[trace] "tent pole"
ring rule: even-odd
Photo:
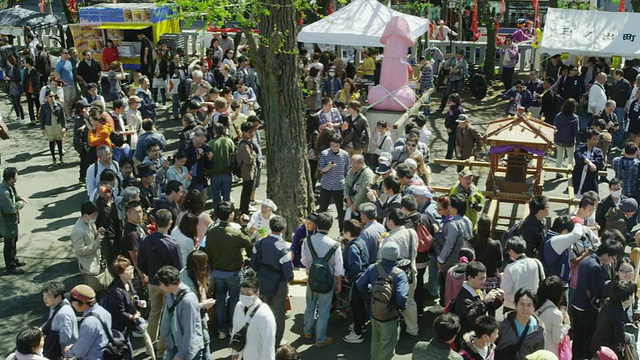
[[[63,28],[61,24],[57,25],[58,30],[60,35],[60,39],[61,43],[60,46],[64,48],[66,43],[65,40],[65,33]]]

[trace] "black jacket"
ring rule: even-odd
[[[481,316],[487,314],[489,310],[495,310],[502,306],[503,301],[496,299],[490,303],[484,302],[480,297],[475,294],[470,293],[468,289],[463,285],[455,299],[455,306],[452,312],[459,316],[461,328],[460,336],[472,330],[476,319]]]
[[[153,73],[153,76],[156,77],[155,71],[156,69],[156,64],[159,63],[159,78],[166,79],[168,74],[168,68],[167,61],[163,59],[156,59],[154,61],[151,69]]]
[[[585,94],[585,86],[584,82],[582,78],[578,76],[568,77],[570,76],[565,76],[560,79],[560,84],[558,89],[558,93],[565,99],[572,98],[578,102],[579,102],[583,94]]]
[[[520,230],[520,234],[527,243],[527,249],[526,253],[527,257],[536,258],[539,250],[543,243],[545,238],[546,230],[545,225],[536,218],[533,214],[529,214],[524,220],[521,226]]]
[[[94,59],[92,59],[89,65],[86,61],[79,61],[77,68],[77,74],[83,78],[86,83],[98,83],[101,79],[100,80],[101,74],[101,69],[99,63]]]
[[[174,202],[170,201],[165,194],[161,194],[155,202],[154,213],[161,209],[165,209],[171,212],[173,224],[170,230],[177,226],[176,221],[179,211],[178,205]]]
[[[24,73],[24,77],[22,83],[23,89],[26,93],[28,89],[28,85],[30,80],[33,90],[33,94],[37,97],[39,96],[39,92],[42,86],[41,75],[39,71],[34,67],[29,73],[25,67]]]
[[[202,184],[207,185],[206,172],[207,169],[213,169],[213,160],[208,160],[207,154],[212,152],[211,148],[206,143],[202,145],[200,149],[202,149],[201,154],[198,159],[199,151],[195,147],[192,140],[187,140],[180,145],[179,150],[184,151],[187,155],[187,160],[185,165],[189,171],[192,171],[193,178],[192,183]]]
[[[627,322],[627,314],[620,302],[616,303],[607,301],[600,311],[597,317],[597,322],[595,331],[591,340],[590,351],[594,354],[601,346],[605,346],[615,351],[619,358],[622,358],[620,351],[618,349],[620,344],[624,344],[628,336],[624,330],[625,323]]]
[[[615,207],[615,205],[610,195],[609,195],[597,206],[596,211],[595,219],[600,228],[602,233],[605,229],[606,221],[607,221],[606,216],[607,211],[611,208]],[[621,200],[628,198],[621,194]]]

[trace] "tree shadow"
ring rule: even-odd
[[[74,213],[79,210],[79,205],[82,201],[86,199],[86,194],[83,192],[79,192],[69,197],[50,203],[43,205],[39,210],[41,213],[35,219],[58,219]]]
[[[33,281],[37,283],[44,283],[58,278],[64,276],[68,274],[72,274],[78,271],[77,259],[68,259],[65,261],[59,262],[51,265],[46,268],[38,275],[33,278]]]
[[[44,155],[46,151],[47,150],[44,150],[39,152],[33,153],[34,154],[28,152],[20,153],[15,155],[11,158],[2,160],[8,163],[20,163],[25,162],[35,157]]]
[[[65,218],[63,219],[58,219],[49,223],[46,227],[42,228],[39,228],[32,230],[32,233],[39,233],[53,231],[73,225],[78,220],[75,218]]]
[[[29,198],[32,199],[48,198],[53,197],[70,191],[74,191],[79,190],[79,188],[83,186],[79,184],[72,184],[74,185],[69,185],[43,191],[32,194]]]

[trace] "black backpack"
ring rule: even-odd
[[[524,220],[519,220],[514,226],[510,228],[505,232],[501,238],[501,242],[503,247],[504,247],[508,239],[509,239],[515,236],[519,236],[520,234],[520,230]]]
[[[311,266],[309,267],[308,284],[310,288],[313,292],[325,294],[329,292],[333,289],[334,283],[334,277],[333,272],[329,264],[329,261],[339,246],[337,243],[331,247],[324,257],[320,258],[317,254],[311,240],[307,241],[313,260]]]
[[[98,319],[102,325],[103,329],[107,336],[109,340],[103,352],[103,360],[120,360],[125,358],[129,351],[128,343],[123,333],[115,329],[111,329],[111,332],[105,323],[104,323],[99,315],[92,312],[87,316],[92,316]]]
[[[184,102],[188,100],[190,86],[192,85],[192,80],[189,78],[182,78],[178,85],[178,95],[180,102]]]

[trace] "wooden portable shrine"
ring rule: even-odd
[[[493,191],[496,198],[509,199],[509,194],[530,195],[541,195],[543,187],[543,169],[545,155],[553,149],[554,145],[553,139],[555,127],[537,119],[526,113],[523,108],[519,108],[518,113],[504,119],[494,120],[488,124],[484,141],[486,145],[490,147],[489,156],[490,162],[489,166],[490,170],[486,184],[487,191]],[[516,200],[512,196],[511,200]]]

